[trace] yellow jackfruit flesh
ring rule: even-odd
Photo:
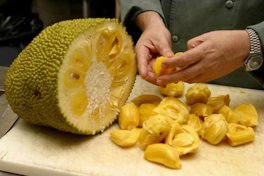
[[[142,124],[143,126],[144,121],[148,120],[151,116],[155,115],[156,113],[153,111],[156,106],[157,105],[155,105],[151,103],[144,103],[140,105],[138,109],[139,109],[139,125],[137,126],[142,127]]]
[[[22,118],[32,123],[52,127],[64,131],[81,134],[93,134],[102,131],[112,123],[116,118],[122,105],[126,102],[136,78],[136,65],[132,39],[127,33],[122,25],[115,19],[91,18],[87,19],[79,19],[63,21],[46,28],[22,51],[12,64],[7,74],[5,82],[5,88],[8,101],[14,111]]]
[[[186,99],[186,103],[189,105],[191,105],[197,103],[205,103],[207,102],[209,97],[210,97],[211,93],[209,89],[206,85],[202,84],[195,84],[191,86],[187,91],[185,95]]]
[[[181,124],[187,122],[189,113],[189,109],[188,109],[187,105],[177,98],[175,97],[165,97],[161,102],[154,110],[155,113],[161,114],[165,116],[168,116],[176,121]]]
[[[253,127],[258,125],[258,119],[259,119],[257,111],[254,105],[252,104],[247,103],[244,103],[240,104],[234,108],[234,111],[240,114],[240,118],[238,123],[246,126]]]
[[[230,97],[227,93],[227,95],[221,95],[214,97],[209,97],[207,101],[207,105],[211,106],[211,107],[213,111],[213,113],[218,113],[218,112],[224,105],[229,106],[230,101]]]
[[[241,117],[241,115],[237,112],[233,110],[233,109],[226,105],[224,105],[219,111],[220,115],[221,114],[225,117],[227,122],[230,123],[238,123],[240,121]]]
[[[155,143],[157,144],[152,144],[147,147],[144,153],[144,158],[149,161],[161,164],[170,168],[178,169],[181,168],[181,164],[178,152],[175,148],[169,145],[161,143]]]
[[[118,117],[118,123],[120,128],[126,130],[130,130],[137,127],[139,123],[139,112],[138,108],[133,102],[129,102],[122,106],[121,109],[120,113]]]
[[[212,115],[205,117],[204,121],[203,126],[201,137],[210,143],[215,145],[221,142],[224,138],[228,129],[228,124],[225,118],[222,114],[212,114]]]
[[[162,62],[163,62],[167,59],[169,58],[162,56],[161,56],[157,58],[156,59],[152,66],[154,74],[158,77],[159,76],[163,74],[165,74],[171,72],[172,69],[167,69],[169,70],[162,69],[162,65],[161,67]]]
[[[211,144],[215,145],[221,142],[224,138],[226,134],[228,128],[228,124],[225,118],[222,114],[212,114],[212,115],[205,117],[204,120],[202,132],[202,136],[200,136]]]
[[[173,96],[178,97],[183,95],[184,91],[184,82],[180,81],[176,83],[170,83],[165,86],[167,87],[159,87],[159,90],[162,95],[169,96]]]
[[[212,114],[213,112],[212,108],[210,108],[212,107],[208,105],[203,103],[196,103],[192,105],[191,106],[190,113],[195,114],[200,117],[203,118]]]
[[[238,124],[234,123],[229,123],[228,126],[228,130],[226,134],[227,140],[228,143],[232,146],[236,146],[248,143],[253,141],[254,139],[255,133],[253,129],[253,128]]]
[[[118,129],[110,131],[110,137],[113,142],[118,145],[122,147],[128,147],[132,146],[137,142],[140,132],[141,129],[137,128],[135,128],[131,130],[120,130]]]
[[[203,125],[203,121],[195,114],[189,114],[188,121],[187,120],[187,125],[192,126],[200,137],[201,133]]]
[[[175,68],[169,68],[165,69],[162,67],[162,63],[169,58],[166,57],[164,56],[159,56],[159,58],[158,56],[152,66],[153,71],[156,77],[161,76],[159,75],[167,74],[171,73],[174,69]],[[179,56],[183,53],[182,52],[178,52],[173,55],[175,56]]]
[[[173,123],[170,131],[165,140],[165,143],[172,146],[176,148],[179,153],[180,156],[190,153],[195,153],[200,144],[200,140],[198,135],[194,128],[191,126],[186,125],[182,125],[182,126],[177,123]]]
[[[171,127],[170,124],[164,116],[160,115],[156,115],[151,117],[143,123],[143,127],[141,130],[138,140],[139,147],[144,150],[147,146],[154,143],[158,143],[162,141],[166,137],[169,132]]]

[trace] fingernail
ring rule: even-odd
[[[167,57],[171,57],[175,54],[174,53],[170,51],[166,51],[168,52],[165,52],[165,56]]]

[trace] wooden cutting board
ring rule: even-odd
[[[223,142],[219,145],[215,146],[202,142],[196,154],[186,156],[181,158],[182,168],[178,170],[170,169],[144,160],[142,150],[135,146],[130,148],[122,149],[111,142],[109,133],[112,129],[117,128],[116,124],[112,126],[102,133],[95,136],[82,136],[60,132],[49,128],[37,126],[27,123],[21,119],[17,123],[4,137],[0,139],[0,170],[27,175],[48,176],[46,175],[59,176],[87,175],[92,176],[174,176],[264,176],[264,91],[229,87],[213,85],[208,84],[213,96],[226,94],[230,94],[232,107],[240,103],[253,103],[256,107],[260,117],[260,124],[255,129],[256,134],[254,142],[246,145],[235,147],[231,147]],[[158,92],[158,88],[144,81],[138,77],[134,88],[128,101],[135,97],[142,94],[152,92]]]

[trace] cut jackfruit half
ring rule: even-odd
[[[111,19],[95,19],[90,19],[70,20],[58,23],[44,30],[18,57],[11,67],[7,77],[6,84],[7,90],[10,89],[9,98],[10,104],[14,110],[21,117],[33,123],[53,127],[65,131],[82,134],[94,134],[105,129],[116,119],[122,105],[126,102],[134,83],[136,76],[136,65],[135,56],[132,39],[127,33],[122,25],[117,20]],[[23,92],[29,96],[15,95],[20,98],[14,101],[14,92],[19,93]],[[20,108],[24,102],[32,105],[34,108],[26,107]],[[41,95],[38,100],[33,98],[37,91]],[[27,70],[22,73],[15,72],[17,68]],[[19,79],[26,76],[28,79]],[[24,86],[17,88],[19,84]],[[18,92],[13,89],[18,89]]]

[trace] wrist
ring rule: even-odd
[[[154,28],[159,27],[159,28],[164,26],[165,28],[165,25],[162,18],[161,17],[157,12],[153,11],[146,11],[142,13],[141,13],[136,16],[135,21],[136,24],[140,29],[142,31],[146,30],[148,28]]]

